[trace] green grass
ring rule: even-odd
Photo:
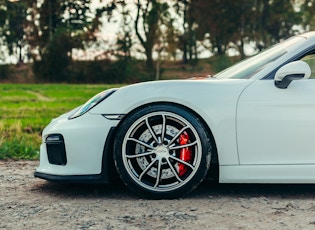
[[[45,126],[49,123],[51,119],[56,117],[82,104],[95,94],[108,88],[119,87],[119,85],[79,85],[57,84],[40,84],[36,85],[22,84],[0,84],[0,159],[38,159],[39,155],[39,148],[41,141],[41,132]]]

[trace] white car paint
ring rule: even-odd
[[[222,165],[239,164],[237,151],[235,123],[236,115],[236,106],[238,97],[245,87],[251,83],[251,81],[237,80],[187,80],[180,82],[181,87],[178,87],[179,81],[171,81],[152,83],[142,83],[139,90],[139,85],[132,85],[124,88],[113,94],[110,99],[90,111],[94,114],[101,114],[102,112],[110,109],[110,113],[125,114],[142,105],[157,102],[171,102],[187,106],[198,114],[206,121],[212,132],[216,142],[218,151],[225,154],[219,154],[220,161]],[[190,91],[184,89],[189,87]],[[194,93],[191,92],[196,89]]]
[[[40,149],[40,164],[36,171],[43,173],[57,175],[82,175],[97,174],[101,173],[102,155],[107,134],[110,128],[117,125],[118,121],[105,119],[103,116],[99,115],[86,114],[86,116],[82,116],[76,119],[69,120],[68,118],[72,113],[70,112],[54,120],[43,130],[42,139],[42,143]],[[67,165],[65,166],[49,164],[47,156],[47,151],[45,141],[46,137],[52,133],[62,133],[66,144],[67,160]]]
[[[102,169],[102,157],[105,141],[110,128],[118,125],[119,121],[106,119],[103,114],[127,114],[137,108],[151,103],[162,102],[168,102],[182,105],[191,109],[203,119],[213,134],[218,154],[220,174],[219,182],[227,183],[315,183],[315,79],[306,79],[293,81],[287,89],[280,89],[276,87],[273,79],[261,80],[289,62],[293,61],[302,53],[315,48],[315,32],[300,35],[294,43],[286,43],[284,54],[265,66],[261,66],[262,70],[256,73],[249,79],[220,79],[163,81],[137,84],[123,87],[81,117],[69,120],[70,113],[60,117],[47,126],[43,133],[43,143],[41,147],[40,166],[35,170],[40,173],[55,175],[80,175],[99,174]],[[68,163],[64,166],[58,166],[49,164],[45,147],[45,138],[52,133],[61,133],[65,138]]]
[[[314,152],[315,148],[315,79],[293,81],[290,86],[284,90],[279,89],[273,86],[274,82],[271,80],[257,81],[248,87],[241,96],[239,100],[237,119],[239,152],[241,164],[300,164],[315,164],[315,156]]]

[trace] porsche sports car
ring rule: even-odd
[[[104,91],[98,94],[79,107],[53,120],[43,131],[39,165],[34,176],[47,180],[65,182],[94,182],[110,183],[116,171],[126,185],[141,196],[152,198],[175,198],[191,191],[199,185],[207,175],[221,183],[315,183],[315,31],[293,37],[223,71],[214,76],[199,80],[172,80],[141,83]]]

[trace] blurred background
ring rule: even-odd
[[[0,82],[11,83],[128,83],[151,80],[185,78],[213,74],[238,61],[254,54],[276,43],[293,35],[312,30],[315,22],[315,0],[174,0],[170,1],[162,0],[10,0],[0,0]]]

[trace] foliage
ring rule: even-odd
[[[153,64],[153,59],[152,54],[154,45],[157,41],[157,35],[159,35],[159,28],[162,22],[161,20],[166,13],[168,6],[166,3],[162,3],[155,0],[151,0],[143,1],[138,0],[136,5],[137,7],[137,15],[135,21],[135,28],[136,34],[141,44],[145,51],[147,67],[149,71],[150,70],[154,69]],[[140,30],[143,30],[143,34],[141,34]]]
[[[39,31],[43,34],[39,37],[40,41],[40,47],[43,48],[52,40],[55,33],[60,33],[61,30],[68,35],[72,40],[71,47],[68,49],[82,47],[82,42],[94,38],[90,37],[97,27],[94,23],[90,8],[91,0],[80,0],[76,1],[64,0],[58,0],[54,1],[50,0],[44,0],[39,10],[40,17],[39,20]]]
[[[73,54],[73,50],[82,50],[92,47],[97,47],[103,51],[103,56],[95,58],[97,63],[100,58],[108,58],[108,62],[118,59],[112,68],[112,76],[117,76],[119,83],[124,77],[128,81],[128,73],[134,59],[145,58],[147,79],[153,80],[154,72],[158,75],[161,63],[167,60],[177,60],[180,56],[183,63],[197,64],[202,51],[208,50],[211,56],[217,56],[228,55],[232,49],[234,54],[238,54],[242,59],[246,57],[245,49],[246,45],[258,51],[299,32],[312,29],[315,24],[314,14],[315,10],[315,0],[212,0],[175,0],[171,1],[159,0],[137,0],[133,1],[111,0],[106,1],[80,0],[75,1],[67,0],[34,0],[14,1],[0,0],[0,59],[5,60],[3,53],[9,51],[14,54],[19,62],[29,62],[34,63],[34,72],[40,81],[67,82],[79,79],[86,81],[83,75],[79,77],[72,65],[75,58]],[[120,25],[117,35],[116,44],[104,47],[100,45],[107,42],[99,35],[101,23],[106,23],[105,19]],[[99,7],[92,10],[96,3],[100,3]]]
[[[176,0],[174,6],[176,12],[182,19],[181,29],[183,30],[183,33],[177,35],[179,49],[181,49],[183,53],[182,58],[183,63],[186,64],[193,61],[197,59],[197,54],[196,49],[197,51],[196,34],[196,27],[194,13],[194,6],[193,1],[187,0]]]
[[[65,82],[69,81],[69,66],[72,60],[72,50],[75,48],[83,49],[85,44],[96,39],[94,33],[98,28],[100,21],[94,19],[91,13],[90,4],[91,6],[91,0],[68,1],[55,0],[57,1],[48,0],[44,0],[42,5],[39,10],[40,17],[39,22],[39,31],[41,31],[41,35],[39,37],[40,55],[35,60],[34,71],[38,78],[43,80],[54,82]]]
[[[302,13],[295,11],[291,0],[273,0],[272,3],[266,4],[265,2],[264,7],[267,8],[264,17],[268,18],[268,20],[264,18],[265,22],[265,32],[269,37],[267,40],[263,41],[266,47],[278,42],[285,38],[286,38],[293,34],[298,33],[294,29],[293,30],[294,26],[302,23]]]
[[[214,73],[217,73],[229,67],[239,61],[239,59],[237,58],[230,58],[224,55],[219,55],[221,56],[216,56],[209,61],[209,62],[213,69]]]
[[[152,80],[151,76],[146,73],[145,68],[141,67],[145,65],[142,63],[136,60],[119,60],[115,62],[112,63],[109,67],[106,74],[113,80],[109,81],[112,83],[132,83]],[[107,81],[104,82],[108,82],[108,79]]]
[[[174,25],[168,24],[170,17],[168,10],[170,5],[166,2],[157,0],[139,0],[135,1],[128,6],[125,1],[111,0],[113,1],[109,1],[107,9],[111,9],[107,13],[119,12],[122,17],[122,29],[119,33],[117,43],[117,47],[118,51],[122,51],[123,55],[129,55],[132,46],[131,39],[131,27],[126,27],[128,22],[134,24],[134,31],[137,38],[139,42],[136,44],[141,46],[140,47],[139,51],[145,55],[146,59],[146,68],[148,73],[151,77],[151,80],[153,80],[154,72],[155,70],[153,58],[153,53],[155,50],[155,46],[159,46],[159,42],[163,32],[161,29],[163,26],[167,26],[171,27]],[[135,9],[136,13],[135,17],[130,16]],[[127,57],[119,56],[124,59]],[[110,7],[111,5],[115,5],[115,7]],[[158,47],[159,50],[161,47]]]
[[[0,80],[4,80],[8,79],[9,75],[9,69],[8,71],[9,65],[0,65]]]
[[[119,87],[119,85],[35,85],[3,84],[0,86],[1,94],[0,101],[1,105],[0,112],[0,159],[6,159],[10,158],[17,159],[36,159],[39,157],[38,153],[41,140],[41,130],[49,123],[51,119],[60,115],[78,106],[100,91],[113,87]]]
[[[121,27],[120,25],[120,30],[117,35],[117,41],[116,43],[117,47],[115,47],[114,54],[120,59],[118,60],[123,60],[127,61],[131,59],[131,48],[133,44],[131,35],[132,27],[130,24],[132,24],[132,19],[130,15],[130,9],[127,8],[127,6],[126,2],[122,1],[121,4],[120,2],[121,6],[120,15],[122,16]]]
[[[38,79],[43,80],[50,82],[65,82],[69,81],[68,69],[71,62],[71,57],[68,55],[71,50],[71,40],[68,34],[62,29],[58,28],[53,37],[51,41],[48,45],[43,51],[41,60],[35,62],[33,68],[34,72]]]
[[[258,50],[264,48],[296,33],[294,26],[302,23],[302,14],[295,10],[291,0],[275,0],[271,1],[263,0],[237,0],[233,1],[225,0],[218,1],[196,0],[192,2],[194,16],[198,26],[196,30],[199,39],[204,41],[208,39],[210,46],[208,46],[212,53],[219,55],[224,55],[229,48],[233,47],[240,52],[242,58],[244,58],[244,44],[252,40],[256,42]]]
[[[303,2],[301,6],[301,12],[303,12],[303,26],[304,26],[309,30],[314,30],[315,28],[315,1],[313,0],[305,0],[301,1]]]
[[[19,62],[23,62],[22,48],[23,48],[25,42],[25,38],[24,34],[27,27],[27,22],[26,18],[27,12],[27,3],[23,1],[14,3],[15,2],[5,1],[6,2],[2,5],[3,7],[0,12],[3,16],[0,19],[0,25],[2,25],[2,30],[3,38],[7,45],[10,54],[15,54]]]

